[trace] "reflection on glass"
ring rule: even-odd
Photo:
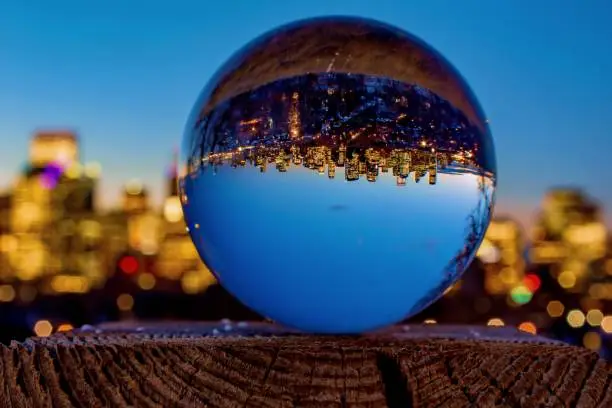
[[[188,228],[202,258],[228,290],[255,310],[282,323],[310,331],[325,332],[359,332],[392,323],[417,312],[439,297],[463,272],[474,255],[490,220],[495,184],[495,161],[491,138],[482,111],[465,83],[448,62],[425,44],[406,33],[373,21],[348,18],[305,20],[265,34],[235,55],[217,74],[202,93],[190,117],[184,137],[179,187]]]

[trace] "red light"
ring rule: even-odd
[[[539,289],[541,285],[541,280],[538,275],[533,274],[529,274],[524,277],[523,283],[529,290],[529,291],[533,293]]]
[[[137,272],[139,268],[139,264],[137,259],[135,257],[131,256],[126,256],[121,259],[119,263],[119,267],[124,273],[129,274],[133,274]]]

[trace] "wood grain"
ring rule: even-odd
[[[172,323],[149,324],[127,323],[89,327],[44,338],[34,338],[0,347],[0,406],[7,407],[402,407],[612,407],[611,366],[591,351],[504,328],[459,327],[435,325],[419,326],[401,326],[363,336],[320,336],[304,335],[266,324],[221,322],[217,323]]]

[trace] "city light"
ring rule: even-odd
[[[129,294],[122,294],[117,297],[116,303],[120,311],[131,311],[134,305],[134,301],[133,297]]]
[[[539,289],[541,285],[541,280],[538,275],[533,274],[529,274],[525,276],[523,280],[523,284],[528,288],[531,293],[533,293]]]
[[[68,178],[72,179],[76,179],[82,176],[82,166],[77,162],[73,162],[70,166],[65,169],[64,173]]]
[[[89,280],[85,277],[80,276],[64,275],[57,275],[52,278],[51,283],[51,289],[57,293],[80,293],[80,294],[88,292],[90,288],[90,284]]]
[[[528,321],[524,322],[522,322],[518,327],[519,330],[528,333],[533,334],[537,334],[537,329],[536,325],[532,322]]]
[[[178,196],[167,197],[164,207],[164,216],[167,221],[173,223],[181,221],[183,218],[183,212],[180,200]]]
[[[215,278],[210,272],[206,271],[192,271],[185,273],[181,280],[181,286],[184,292],[188,294],[195,294],[203,291],[215,282]]]
[[[598,333],[594,332],[587,332],[583,337],[583,344],[585,348],[595,351],[598,351],[601,347],[601,337]]]
[[[604,317],[604,316],[601,310],[597,309],[592,309],[587,312],[586,316],[586,320],[588,324],[594,327],[599,326],[600,326]]]
[[[6,285],[0,285],[0,302],[12,302],[14,299],[16,294],[14,289],[12,285],[4,284]]]
[[[124,256],[119,262],[119,267],[123,273],[128,274],[133,274],[137,272],[139,268],[139,263],[137,259],[133,256]]]
[[[571,271],[564,271],[559,274],[558,278],[558,282],[561,287],[565,289],[570,289],[574,287],[576,283],[576,275]]]
[[[605,316],[604,316],[601,322],[601,326],[602,330],[606,333],[612,333],[612,316],[608,315],[607,315]]]
[[[138,284],[141,289],[145,290],[149,290],[153,289],[156,283],[156,279],[155,276],[149,273],[143,273],[138,276],[137,281]]]
[[[53,331],[53,327],[49,320],[40,320],[35,323],[33,330],[36,336],[43,337],[49,336],[52,332]]]
[[[489,240],[485,238],[481,244],[477,252],[477,257],[483,262],[487,264],[497,263],[500,260],[501,256],[500,250]]]
[[[125,187],[128,194],[133,195],[139,195],[143,190],[143,185],[141,181],[137,179],[133,179],[128,182]]]
[[[73,330],[74,327],[71,324],[67,323],[63,323],[65,324],[60,324],[57,328],[56,332],[65,332]]]
[[[437,321],[434,319],[425,319],[423,323],[426,324],[437,324]]]
[[[551,300],[547,305],[547,312],[551,317],[556,318],[561,317],[563,314],[565,308],[564,305],[560,301],[556,300]]]
[[[502,319],[498,318],[492,318],[488,320],[487,325],[488,326],[497,327],[501,327],[505,325],[504,321]]]
[[[569,311],[566,318],[569,326],[573,328],[579,328],[583,326],[586,320],[585,316],[583,312],[577,309],[572,309],[574,310]]]
[[[523,305],[530,302],[533,295],[531,291],[524,285],[520,285],[514,288],[513,288],[510,294],[511,298],[515,303],[519,305]]]

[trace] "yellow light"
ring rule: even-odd
[[[562,316],[564,311],[564,306],[560,301],[554,300],[548,303],[547,307],[547,311],[550,316],[556,318]]]
[[[599,334],[595,332],[588,332],[584,335],[583,339],[583,343],[584,347],[594,351],[598,351],[601,347],[601,338]]]
[[[576,283],[576,278],[575,274],[571,271],[563,271],[558,277],[558,282],[561,287],[565,289],[569,289],[574,287]]]
[[[570,327],[575,328],[579,328],[583,326],[585,322],[585,317],[582,311],[581,311],[577,309],[572,309],[574,310],[569,311],[566,318],[568,323]]]
[[[499,241],[514,240],[518,233],[517,225],[510,221],[507,222],[495,221],[489,225],[489,227],[486,232],[486,236],[490,239]]]
[[[80,177],[82,172],[82,168],[80,164],[78,162],[74,162],[68,169],[66,169],[65,173],[67,177],[72,179],[76,179]]]
[[[85,167],[85,175],[90,178],[97,178],[101,175],[102,169],[100,163],[96,162],[90,162],[92,163],[87,163]]]
[[[16,251],[18,247],[18,242],[16,237],[9,235],[0,235],[0,252],[5,252],[9,253],[10,252]]]
[[[137,279],[137,282],[140,288],[144,290],[148,290],[153,289],[156,283],[156,279],[155,276],[149,273],[144,273],[140,275],[139,275]]]
[[[516,276],[515,270],[513,268],[509,267],[505,267],[500,271],[499,275],[500,279],[504,284],[509,285],[516,282],[517,281]]]
[[[533,322],[525,321],[527,322],[522,322],[518,327],[519,330],[525,332],[533,334],[537,334],[537,328]]]
[[[133,179],[126,184],[126,191],[131,195],[137,195],[141,193],[143,189],[143,186],[141,181],[137,179]]]
[[[607,232],[605,226],[601,223],[591,223],[583,225],[568,227],[563,236],[571,243],[577,245],[595,245],[598,243],[605,241]]]
[[[487,326],[500,327],[505,325],[504,321],[502,319],[498,318],[492,318],[487,322]]]
[[[608,333],[612,333],[612,316],[607,315],[605,316],[604,316],[601,322],[601,327],[604,332]]]
[[[198,293],[203,291],[215,282],[214,276],[208,271],[192,271],[185,273],[181,279],[181,285],[184,292],[188,294],[193,294]]]
[[[33,328],[35,334],[40,337],[44,337],[49,336],[52,332],[53,328],[51,323],[47,320],[40,320],[35,323],[35,324]]]
[[[61,275],[56,275],[51,281],[51,287],[55,292],[60,293],[85,293],[89,291],[90,287],[90,283],[87,278],[81,276]]]
[[[425,321],[424,319],[424,324],[435,324],[438,322],[434,319],[426,319]]]
[[[118,308],[122,311],[129,311],[133,308],[134,304],[134,300],[132,296],[128,294],[122,294],[120,295],[119,295],[116,301]]]
[[[70,331],[74,328],[71,324],[67,323],[63,323],[65,324],[60,324],[57,329],[57,332],[63,332]]]
[[[586,319],[587,323],[592,326],[596,327],[601,325],[604,316],[600,309],[592,309],[587,312]]]
[[[183,213],[181,204],[180,200],[178,196],[172,196],[167,198],[164,207],[164,216],[167,221],[172,223],[181,221],[183,218]]]
[[[10,302],[14,300],[15,296],[15,291],[12,285],[0,285],[0,302]]]

